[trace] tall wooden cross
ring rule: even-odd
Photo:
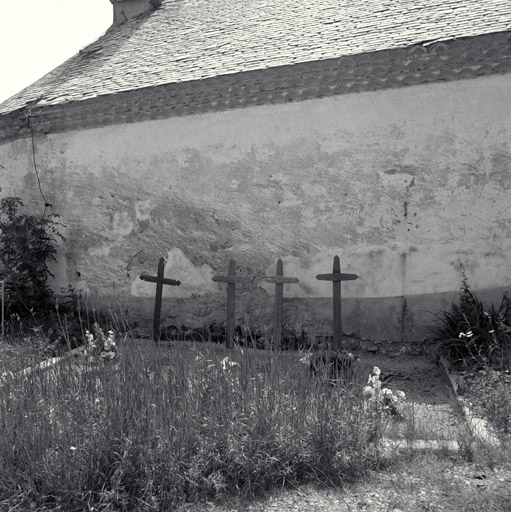
[[[334,258],[333,267],[333,273],[329,274],[320,274],[315,277],[319,280],[333,281],[333,307],[334,329],[334,344],[337,349],[340,349],[341,345],[341,330],[342,326],[341,311],[341,281],[346,281],[359,279],[356,274],[347,274],[341,273],[340,260],[337,254]]]
[[[211,279],[215,282],[227,283],[227,309],[226,332],[226,348],[232,348],[232,344],[234,337],[235,325],[235,284],[238,282],[243,282],[248,280],[249,278],[245,276],[235,276],[235,262],[232,258],[229,263],[228,272],[228,276],[215,276]]]
[[[280,257],[277,261],[276,274],[275,276],[269,276],[262,279],[266,282],[273,283],[275,284],[275,318],[274,339],[275,349],[280,350],[281,346],[283,311],[283,285],[286,284],[298,283],[300,279],[289,277],[283,277],[283,263]]]
[[[163,285],[178,286],[182,283],[177,280],[166,278],[164,276],[164,264],[165,266],[164,258],[160,258],[158,265],[157,276],[140,275],[139,278],[144,281],[156,283],[156,290],[154,314],[153,325],[153,340],[158,343],[160,336],[160,329],[161,309]]]

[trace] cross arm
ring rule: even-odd
[[[155,283],[159,283],[160,282],[163,284],[174,286],[178,286],[182,283],[178,280],[177,280],[166,278],[162,278],[160,279],[157,277],[145,275],[140,275],[139,278],[144,281]]]
[[[300,279],[296,278],[279,276],[268,276],[263,278],[263,281],[266,282],[276,284],[287,284],[298,283]]]
[[[358,275],[354,274],[340,273],[332,273],[328,274],[320,274],[316,276],[316,279],[326,281],[332,281],[336,282],[354,280],[358,279]]]

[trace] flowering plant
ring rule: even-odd
[[[240,366],[238,362],[234,361],[227,356],[223,359],[219,363],[223,371],[225,372],[233,368],[234,367],[238,367]]]
[[[114,360],[117,355],[117,345],[116,345],[114,332],[110,329],[106,336],[99,325],[95,323],[93,328],[94,334],[87,330],[86,330],[85,335],[87,342],[87,346],[84,355],[88,356],[90,360],[94,361],[97,360]]]
[[[451,303],[451,311],[444,311],[436,315],[440,322],[438,326],[432,329],[433,337],[428,340],[439,342],[438,349],[440,354],[448,359],[451,364],[456,364],[469,368],[473,367],[477,369],[489,366],[499,369],[506,369],[511,362],[511,298],[505,293],[499,306],[492,304],[488,307],[471,291],[464,276],[462,288],[458,303]]]
[[[380,379],[381,371],[378,367],[374,367],[368,379],[368,384],[363,388],[362,393],[366,403],[367,407],[382,414],[388,414],[392,416],[400,416],[399,409],[402,404],[405,400],[406,396],[404,392],[398,390],[394,392],[387,388],[382,388],[382,383]]]

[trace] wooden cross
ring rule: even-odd
[[[289,277],[283,277],[283,263],[281,259],[277,259],[276,276],[269,276],[262,279],[266,282],[273,283],[275,284],[275,317],[274,340],[276,350],[280,350],[281,348],[282,327],[283,313],[283,285],[286,284],[298,283],[300,279]]]
[[[140,275],[139,278],[144,281],[156,283],[156,290],[154,314],[153,325],[153,340],[158,343],[160,336],[160,329],[161,309],[163,285],[178,286],[182,283],[177,280],[165,278],[164,275],[164,258],[160,258],[158,265],[157,276]]]
[[[332,281],[333,283],[333,307],[334,329],[334,344],[337,349],[340,349],[341,345],[341,329],[342,325],[341,314],[341,281],[346,281],[359,279],[356,274],[345,274],[341,273],[340,262],[339,257],[335,255],[333,265],[333,273],[329,274],[320,274],[315,277],[319,280]]]
[[[229,264],[227,276],[215,276],[211,279],[215,282],[227,283],[227,306],[226,341],[226,348],[232,348],[232,343],[234,338],[235,322],[235,283],[246,281],[250,278],[243,276],[235,276],[235,263],[234,259],[231,259]]]

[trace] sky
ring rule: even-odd
[[[113,15],[113,7],[109,0],[0,0],[0,103],[34,82],[75,54],[82,48],[95,40],[105,32],[111,24]]]

